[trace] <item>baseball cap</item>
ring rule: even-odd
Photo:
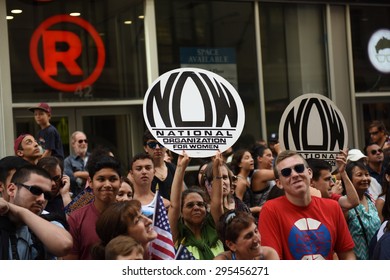
[[[34,112],[34,110],[39,109],[51,114],[51,110],[52,111],[50,106],[46,103],[39,103],[37,106],[28,108],[29,111]]]
[[[352,161],[354,162],[359,160],[363,158],[368,158],[358,149],[350,149],[348,152],[347,161]]]
[[[14,144],[14,149],[15,155],[19,149],[19,147],[21,143],[26,136],[31,135],[29,134],[22,134],[20,135],[15,139]]]

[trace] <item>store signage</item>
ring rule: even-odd
[[[214,156],[217,151],[223,152],[234,144],[242,132],[245,121],[245,113],[243,104],[238,93],[232,85],[220,76],[209,71],[197,68],[180,68],[168,72],[162,75],[150,86],[145,95],[143,109],[145,123],[155,138],[163,145],[173,152],[181,154],[184,149],[190,157],[207,157]]]
[[[368,54],[370,61],[375,68],[379,71],[383,73],[390,73],[390,30],[386,29],[380,29],[373,34],[370,39],[368,45]]]
[[[305,94],[293,100],[285,110],[282,116],[279,127],[279,139],[282,150],[294,150],[298,152],[306,159],[313,158],[323,159],[329,162],[332,166],[332,171],[336,170],[336,156],[341,150],[347,147],[348,141],[348,133],[346,124],[342,113],[332,101],[323,95],[314,94]]]
[[[30,57],[33,68],[41,79],[48,85],[58,90],[68,92],[73,92],[81,88],[85,88],[91,86],[99,77],[103,69],[105,61],[105,50],[104,45],[98,33],[90,23],[81,18],[64,15],[57,15],[47,19],[39,25],[33,34],[30,43]],[[83,53],[83,48],[86,48],[82,42],[89,38],[81,37],[81,34],[87,34],[84,36],[90,36],[97,52],[96,59],[96,64],[91,72],[87,73],[86,69],[80,64],[80,58]],[[76,26],[84,31],[76,33],[72,31],[63,29],[66,24]],[[66,70],[67,79],[63,78],[66,75],[62,74],[61,80],[59,72]],[[63,46],[61,49],[57,48]]]

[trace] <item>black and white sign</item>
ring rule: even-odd
[[[368,55],[371,62],[374,67],[379,71],[383,73],[390,73],[390,30],[386,29],[380,29],[374,33],[371,37],[369,41],[368,48]]]
[[[223,152],[234,144],[241,134],[245,121],[245,114],[244,107],[239,95],[233,86],[222,77],[212,72],[196,68],[181,68],[167,72],[154,81],[145,94],[143,109],[145,123],[155,138],[164,146],[173,152],[181,154],[184,149],[190,157],[205,157],[214,156],[217,150]]]
[[[319,94],[305,94],[293,100],[285,110],[282,116],[279,128],[279,141],[282,149],[290,150],[294,150],[298,152],[305,158],[314,158],[323,159],[329,162],[332,166],[332,171],[336,170],[336,157],[338,153],[348,145],[348,133],[346,124],[342,114],[335,104],[331,100],[324,96]]]

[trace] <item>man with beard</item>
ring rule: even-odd
[[[85,168],[90,154],[88,151],[88,140],[86,136],[83,132],[79,131],[75,131],[71,136],[71,145],[73,150],[73,154],[65,158],[64,163],[64,173],[70,177],[71,183],[71,191],[75,197],[84,188],[87,180],[89,176],[88,172]]]
[[[50,176],[45,170],[34,165],[28,165],[17,170],[13,176],[11,182],[7,187],[7,191],[9,195],[10,203],[0,197],[0,220],[1,236],[0,249],[2,259],[45,259],[54,256],[60,257],[66,255],[72,247],[72,237],[65,229],[44,219],[39,216],[42,212],[48,199],[50,198],[51,182]]]
[[[94,195],[94,201],[70,213],[68,217],[69,231],[73,238],[73,247],[70,254],[65,257],[65,259],[91,259],[91,247],[100,240],[95,229],[96,222],[103,211],[110,205],[116,201],[116,196],[119,190],[121,182],[121,171],[120,162],[113,157],[106,155],[91,157],[88,161],[87,169],[90,176],[88,180],[89,187],[91,188]]]

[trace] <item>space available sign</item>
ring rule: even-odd
[[[346,124],[342,114],[333,101],[322,95],[321,94],[305,94],[293,100],[285,110],[282,116],[279,127],[279,141],[282,149],[290,150],[294,150],[300,153],[305,159],[316,158],[326,160],[332,165],[332,171],[336,170],[336,156],[341,150],[347,147],[348,141],[348,133]]]
[[[380,29],[375,32],[371,37],[368,44],[368,55],[371,62],[374,67],[379,71],[383,73],[390,73],[390,30],[386,29]]]
[[[242,132],[245,121],[245,113],[243,104],[239,95],[233,86],[222,77],[212,72],[196,68],[181,68],[167,72],[154,81],[145,94],[143,109],[145,123],[152,134],[160,143],[173,152],[181,154],[184,149],[190,157],[205,157],[214,156],[217,151],[223,152],[234,144]]]

